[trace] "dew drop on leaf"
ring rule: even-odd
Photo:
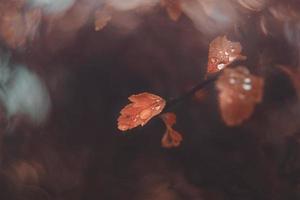
[[[240,66],[234,69],[226,68],[222,74],[217,81],[216,86],[219,92],[218,99],[220,109],[222,118],[228,126],[233,126],[238,125],[250,117],[254,110],[255,105],[262,101],[264,81],[263,79],[257,76],[250,74],[249,70],[246,67]]]

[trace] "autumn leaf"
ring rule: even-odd
[[[233,42],[229,40],[228,40],[226,36],[221,37],[219,36],[212,41],[209,46],[208,64],[207,69],[207,73],[214,73],[219,71],[223,69],[230,64],[236,60],[245,60],[246,56],[241,55],[242,47],[240,43],[238,42]]]
[[[176,115],[173,113],[166,113],[161,116],[161,117],[164,122],[166,126],[166,131],[163,136],[161,142],[162,147],[167,148],[171,148],[178,147],[181,143],[182,139],[183,139],[180,133],[174,130],[172,127],[176,122]]]
[[[219,78],[217,81],[216,86],[219,92],[218,98],[221,115],[224,121],[228,126],[232,126],[239,125],[244,121],[250,117],[254,110],[255,105],[261,102],[263,94],[264,80],[261,78],[250,74],[249,70],[246,67],[240,66],[234,69],[225,69],[223,74]]]
[[[110,7],[111,6],[104,6],[104,8],[100,8],[95,11],[95,19],[94,23],[95,27],[95,31],[99,31],[103,29],[108,23],[112,18],[112,11]]]
[[[300,97],[300,71],[295,69],[293,69],[289,67],[280,65],[279,67],[291,80],[296,91],[296,93],[298,97],[299,99]]]
[[[143,126],[151,119],[155,116],[162,112],[162,111],[166,104],[166,101],[162,98],[156,95],[149,93],[146,92],[135,95],[133,95],[128,98],[132,103],[131,103],[123,108],[120,113],[121,114],[118,119],[118,129],[122,131],[125,131],[136,127],[140,125]]]
[[[172,19],[174,21],[178,21],[178,20],[182,14],[182,10],[180,0],[161,0],[161,6],[166,8],[168,14],[171,20]]]
[[[163,113],[165,114],[161,115],[161,117],[163,121],[167,127],[171,127],[175,125],[177,120],[176,118],[177,118],[175,114],[173,113],[167,112],[169,113]]]

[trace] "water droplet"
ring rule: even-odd
[[[157,111],[162,107],[158,105],[158,106],[155,107],[156,112]]]
[[[220,71],[221,70],[225,67],[225,64],[223,63],[221,63],[217,65],[217,67]]]
[[[148,119],[151,115],[152,112],[150,110],[146,109],[147,110],[143,110],[140,114],[140,118],[143,120]]]
[[[251,79],[249,78],[245,78],[244,81],[244,83],[249,83],[247,84],[251,83]]]
[[[247,83],[243,84],[243,89],[247,91],[248,91],[252,89],[252,85],[250,84],[245,84]]]

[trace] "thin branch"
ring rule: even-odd
[[[196,92],[204,88],[209,84],[217,80],[217,79],[220,74],[221,73],[218,73],[210,77],[199,83],[190,90],[182,95],[176,98],[168,100],[165,108],[163,112],[167,112],[168,111],[175,106],[183,102],[193,96],[195,92]]]

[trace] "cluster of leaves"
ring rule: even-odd
[[[227,126],[236,126],[241,124],[246,120],[250,118],[256,105],[262,101],[264,84],[263,78],[254,75],[244,66],[228,67],[237,60],[245,60],[246,56],[241,55],[242,47],[240,43],[231,41],[226,38],[226,36],[216,37],[210,44],[209,48],[207,70],[207,75],[217,74],[216,87],[218,91],[218,101],[222,119]],[[124,107],[121,111],[118,120],[118,129],[122,131],[126,131],[134,128],[140,125],[143,126],[153,118],[159,115],[165,124],[166,128],[166,131],[162,138],[162,147],[169,148],[178,147],[183,139],[181,134],[176,131],[172,128],[176,122],[176,115],[173,113],[164,113],[166,102],[163,98],[150,93],[145,92],[140,94],[130,96],[129,99],[132,103]],[[197,86],[191,90],[193,94],[197,95],[204,88]],[[287,69],[286,73],[290,73]],[[203,84],[199,83],[201,87]],[[183,97],[188,95],[184,94]],[[177,99],[182,99],[181,97]]]

